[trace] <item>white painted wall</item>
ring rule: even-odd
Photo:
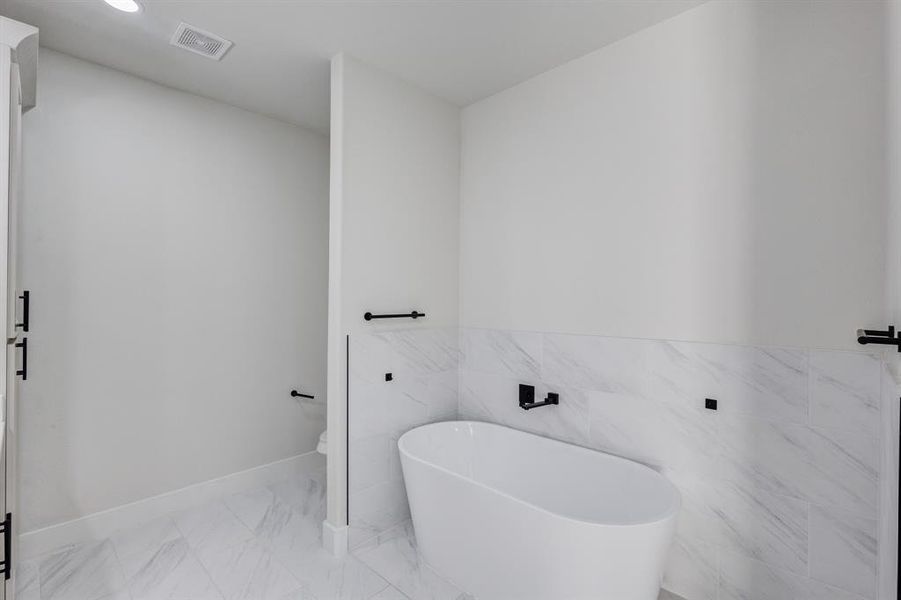
[[[706,341],[856,349],[855,328],[884,322],[884,168],[883,3],[850,2],[711,2],[466,108],[463,113],[461,257],[461,322],[463,326]]]
[[[454,328],[458,323],[460,109],[386,73],[347,56],[337,56],[332,63],[332,146],[329,365],[329,430],[336,432],[333,446],[330,432],[329,476],[329,521],[336,527],[345,523],[344,427],[345,419],[345,336],[397,328]],[[362,317],[365,312],[394,312],[415,310],[424,311],[428,318],[415,322],[366,323]]]
[[[21,452],[23,529],[27,531],[312,450],[325,423],[323,406],[302,406],[288,396],[292,387],[308,391],[324,402],[325,388],[328,142],[324,137],[280,122],[160,86],[49,51],[40,55],[40,106],[26,116],[21,281],[33,296],[29,381],[22,386]]]
[[[458,320],[459,176],[459,108],[385,72],[345,56],[343,73],[342,176],[343,231],[342,310],[346,332],[372,331],[373,324],[361,319],[365,312],[395,312],[415,308],[427,312],[426,324],[431,327],[456,326]],[[410,326],[410,320],[375,324],[381,326]]]
[[[885,220],[886,236],[886,317],[889,322],[901,327],[901,234],[901,165],[901,91],[901,3],[897,0],[890,0],[887,4],[885,23],[886,31],[886,133],[886,169],[888,208],[888,216]],[[898,370],[898,361],[894,361],[896,373]]]

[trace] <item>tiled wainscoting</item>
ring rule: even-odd
[[[887,600],[898,596],[898,563],[897,556],[899,527],[898,520],[899,460],[899,430],[901,426],[901,386],[897,385],[901,364],[897,352],[884,355],[887,360],[882,371],[881,410],[881,424],[880,437],[881,455],[879,479],[880,492],[878,541],[879,561],[877,568],[879,580],[879,600]]]
[[[860,600],[877,598],[878,543],[894,544],[896,521],[886,517],[879,527],[879,506],[890,502],[897,484],[897,451],[883,452],[879,438],[898,435],[879,412],[897,416],[898,389],[882,363],[881,354],[740,346],[491,330],[422,328],[352,336],[350,347],[350,490],[351,548],[357,548],[410,517],[395,442],[401,433],[422,423],[455,418],[486,420],[635,459],[662,471],[683,493],[683,507],[665,587],[691,600],[819,599]],[[550,390],[561,394],[561,405],[525,412],[517,406],[518,383],[536,384],[539,400]],[[705,398],[718,400],[718,411],[705,409]],[[891,583],[884,560],[882,586]]]
[[[350,336],[349,377],[349,509],[350,523],[349,544],[354,548],[408,519],[409,513],[396,443],[399,436],[413,427],[430,422],[456,419],[458,406],[458,329],[437,329],[422,328]],[[389,372],[392,381],[385,381]]]
[[[874,599],[877,593],[877,521],[879,506],[882,364],[878,354],[753,347],[520,332],[466,329],[460,332],[460,418],[491,421],[632,458],[658,468],[680,488],[683,498],[677,540],[664,586],[690,600],[756,600],[761,598]],[[542,399],[547,391],[560,392],[560,405],[526,412],[517,406],[517,384],[535,384]],[[705,397],[718,399],[718,410],[705,410]],[[897,388],[885,395],[897,403]]]

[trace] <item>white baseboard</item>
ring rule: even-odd
[[[136,526],[169,513],[206,503],[228,494],[277,482],[299,472],[308,470],[312,471],[325,466],[325,457],[315,452],[311,452],[271,463],[109,509],[66,522],[21,534],[18,540],[19,555],[23,560],[37,556],[66,545],[107,538],[118,530]]]
[[[344,525],[338,526],[332,524],[327,520],[323,520],[323,548],[337,558],[342,558],[347,554],[348,548],[348,526]]]

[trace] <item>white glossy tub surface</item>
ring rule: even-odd
[[[446,422],[423,426],[405,433],[398,442],[416,536],[423,558],[437,571],[480,600],[656,600],[681,500],[675,486],[650,468],[628,460],[497,425],[475,422]]]

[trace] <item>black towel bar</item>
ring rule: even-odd
[[[899,352],[901,352],[901,334],[896,334],[895,326],[889,326],[887,330],[877,330],[857,329],[857,340],[859,344],[864,345],[870,344],[893,345],[897,347]]]
[[[394,314],[374,314],[370,312],[366,312],[364,315],[364,320],[369,321],[379,319],[410,318],[415,319],[421,317],[426,317],[425,313],[421,313],[415,310],[410,313]]]

